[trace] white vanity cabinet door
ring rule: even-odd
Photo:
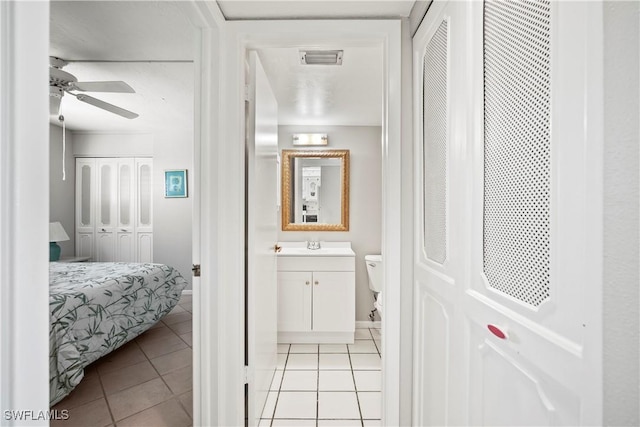
[[[354,332],[355,308],[355,290],[353,284],[355,281],[355,272],[313,272],[313,315],[312,330],[318,332]]]
[[[312,272],[278,272],[278,332],[298,332],[311,330],[312,302]]]

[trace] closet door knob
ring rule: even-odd
[[[305,284],[308,285],[311,283],[308,281],[306,281]]]
[[[320,283],[317,281],[315,281],[314,284],[317,285]]]

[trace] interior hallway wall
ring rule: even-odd
[[[604,12],[604,228],[603,300],[604,425],[635,426],[640,425],[640,339],[639,206],[640,132],[638,120],[640,116],[639,100],[640,62],[640,7],[637,1],[603,2]]]
[[[59,242],[61,249],[61,257],[71,257],[75,255],[75,163],[73,153],[73,137],[70,131],[66,130],[66,154],[65,158],[66,166],[66,171],[65,180],[62,179],[62,154],[63,149],[62,138],[62,128],[50,124],[49,129],[50,151],[49,188],[50,202],[49,221],[54,222],[59,221],[71,240],[64,242]]]
[[[350,241],[356,256],[356,321],[369,321],[368,315],[373,307],[373,297],[368,285],[368,277],[364,258],[365,254],[381,254],[382,218],[382,179],[381,148],[382,128],[378,126],[320,126],[285,125],[279,126],[278,139],[279,150],[299,148],[292,145],[292,137],[293,133],[327,133],[329,137],[329,145],[325,149],[350,149],[350,207],[349,232],[331,232],[325,231],[303,232],[283,231],[279,223],[278,241],[304,241],[309,240],[332,241]]]

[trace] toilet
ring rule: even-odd
[[[376,310],[382,319],[382,301],[383,280],[382,257],[381,255],[366,255],[365,259],[368,275],[369,286],[372,292],[374,292],[374,307],[369,316],[372,321],[374,318],[374,314]]]

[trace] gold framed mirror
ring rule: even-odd
[[[281,175],[282,195],[282,231],[349,231],[349,150],[282,150],[282,171]]]

